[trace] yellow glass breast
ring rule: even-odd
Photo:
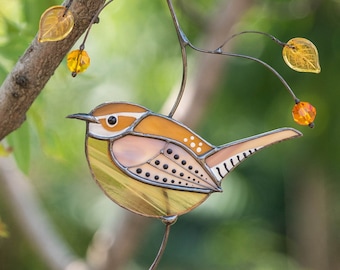
[[[159,217],[175,215],[180,215],[190,211],[205,201],[209,194],[175,190],[150,185],[131,178],[113,164],[109,151],[109,142],[88,137],[86,144],[87,158],[95,180],[108,197],[121,206],[131,211],[144,216],[155,217]]]

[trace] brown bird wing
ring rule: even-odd
[[[134,127],[134,131],[141,134],[147,134],[151,136],[163,137],[179,143],[185,145],[189,149],[199,156],[203,155],[214,148],[215,146],[211,145],[202,138],[187,127],[173,119],[168,117],[156,114],[150,114],[144,118]]]
[[[161,138],[155,138],[133,135],[128,135],[113,141],[110,146],[111,156],[116,165],[132,178],[152,185],[173,189],[205,193],[209,193],[221,190],[217,182],[209,173],[202,164],[195,154],[194,154],[184,146],[178,144]]]

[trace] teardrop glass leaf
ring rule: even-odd
[[[54,41],[58,41],[63,39],[67,37],[72,30],[74,25],[74,18],[71,12],[63,6],[52,6],[43,13],[40,19],[39,29],[38,36],[38,41],[41,42]]]
[[[293,38],[287,42],[283,48],[282,55],[283,53],[283,58],[287,65],[292,69],[299,72],[303,72],[320,73],[321,70],[319,62],[318,52],[316,46],[312,42],[307,39],[303,38]]]

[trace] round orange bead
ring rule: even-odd
[[[301,125],[307,125],[311,127],[314,127],[314,123],[313,122],[316,116],[316,109],[310,103],[306,102],[299,102],[295,104],[292,110],[292,115],[295,122]]]
[[[69,53],[67,59],[67,65],[69,69],[74,77],[79,73],[83,72],[89,67],[90,63],[90,58],[86,52],[87,51],[81,50],[74,50]]]

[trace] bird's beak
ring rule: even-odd
[[[98,123],[98,124],[100,123],[98,119],[94,116],[89,114],[83,113],[79,113],[75,114],[72,114],[67,116],[67,118],[82,120],[87,122],[94,123]]]

